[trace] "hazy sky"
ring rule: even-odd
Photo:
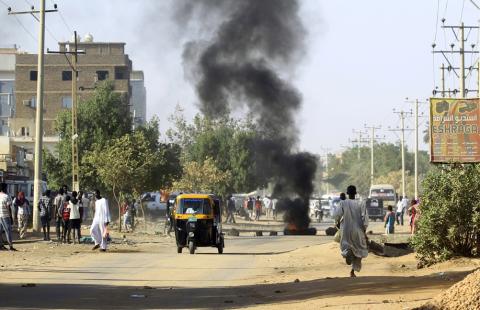
[[[337,152],[354,137],[352,129],[363,129],[364,124],[382,126],[379,134],[391,141],[399,139],[386,128],[399,126],[398,117],[392,112],[392,108],[408,110],[414,106],[404,102],[406,97],[426,99],[430,96],[435,83],[439,86],[440,71],[436,68],[444,61],[439,55],[433,58],[431,45],[435,38],[439,49],[455,41],[452,32],[440,29],[442,17],[446,18],[446,24],[457,24],[463,19],[466,24],[477,25],[480,11],[473,6],[469,0],[404,0],[400,1],[384,0],[347,1],[343,0],[301,0],[301,16],[308,32],[307,43],[307,53],[291,80],[303,95],[303,107],[297,117],[300,134],[300,149],[322,154],[324,147]],[[134,68],[145,71],[147,93],[147,111],[149,117],[155,114],[160,117],[162,132],[170,126],[167,119],[178,103],[186,109],[187,117],[197,113],[195,93],[192,86],[184,80],[181,55],[187,29],[180,29],[171,20],[171,0],[102,0],[61,0],[56,2],[62,14],[48,13],[47,18],[47,35],[46,48],[57,49],[56,40],[68,40],[71,36],[71,31],[75,29],[83,36],[90,32],[96,41],[112,41],[127,42],[126,50],[133,62]],[[38,32],[38,25],[32,17],[27,15],[18,17],[25,30],[15,18],[7,15],[6,5],[16,10],[26,10],[29,3],[39,3],[32,0],[0,0],[0,45],[16,44],[28,52],[37,52],[37,43],[27,31],[36,37]],[[476,89],[476,72],[467,79],[467,88]],[[458,89],[458,84],[451,74],[447,74],[448,86]],[[469,44],[478,42],[478,33],[472,30],[468,38]],[[477,59],[467,55],[466,59],[467,67]],[[413,146],[413,134],[407,134],[409,144]],[[426,114],[428,110],[425,104],[421,109]],[[47,0],[49,8],[53,5],[53,1]],[[412,127],[412,120],[406,122]]]

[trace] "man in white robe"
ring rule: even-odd
[[[90,230],[91,235],[96,245],[91,249],[94,250],[100,248],[101,251],[105,252],[107,248],[107,242],[108,232],[107,228],[109,223],[111,220],[110,214],[107,202],[105,198],[101,197],[99,190],[96,190],[95,212],[94,216]]]
[[[347,189],[348,200],[341,200],[337,207],[333,207],[333,219],[341,220],[340,229],[341,233],[340,246],[342,256],[345,258],[348,265],[352,265],[350,276],[355,277],[355,271],[359,272],[361,269],[361,260],[368,256],[368,248],[366,235],[365,233],[368,226],[368,214],[366,208],[365,202],[355,200],[356,192],[355,186],[350,185]]]

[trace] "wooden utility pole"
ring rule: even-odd
[[[78,55],[86,52],[78,50],[77,33],[75,30],[74,32],[73,49],[71,44],[69,46],[69,50],[61,51],[48,51],[48,53],[57,54],[63,54],[67,59],[72,70],[72,93],[71,122],[72,132],[71,136],[72,142],[72,190],[77,192],[80,190],[79,177],[78,150],[78,119],[77,115],[78,105],[78,95],[77,93],[78,89],[77,85],[78,77],[78,70],[77,66],[78,62]],[[72,61],[69,61],[67,55],[71,55]]]
[[[370,130],[370,142],[371,162],[371,168],[370,175],[371,187],[374,183],[374,148],[375,140],[380,139],[375,136],[375,131],[381,129],[381,127],[370,126],[366,126],[365,124],[365,129],[368,130]]]
[[[400,131],[401,133],[401,139],[400,137],[401,145],[401,151],[402,171],[402,197],[405,198],[406,194],[406,190],[405,169],[405,131],[408,131],[412,129],[405,128],[405,120],[407,116],[411,116],[412,113],[401,110],[402,111],[394,111],[394,113],[398,114],[400,119],[400,128],[394,129],[390,129],[390,131]]]
[[[9,6],[8,11],[8,15],[26,14],[30,14],[39,21],[39,40],[37,63],[37,81],[36,104],[36,111],[35,124],[36,128],[35,137],[34,160],[34,189],[33,212],[33,231],[40,231],[39,211],[37,207],[42,193],[42,172],[43,128],[43,116],[44,94],[44,60],[45,28],[45,13],[52,12],[57,12],[56,4],[53,10],[46,10],[45,5],[45,0],[40,0],[40,9],[35,11],[33,5],[31,11],[13,12]],[[34,14],[40,14],[38,19]]]

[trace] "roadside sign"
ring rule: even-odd
[[[430,98],[430,161],[436,163],[471,163],[480,162],[480,136],[479,132],[480,124],[480,107],[478,98],[465,99],[447,98]]]

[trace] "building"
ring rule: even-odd
[[[21,52],[15,46],[0,48],[0,175],[2,170],[26,176],[29,172],[19,171],[13,167],[27,167],[32,173],[34,148],[37,81],[37,61],[38,55]],[[78,49],[86,53],[78,56],[77,67],[79,72],[77,83],[79,104],[85,99],[92,95],[98,82],[108,80],[113,81],[114,91],[124,95],[134,118],[135,124],[144,124],[146,117],[146,93],[142,71],[132,71],[132,63],[129,57],[125,52],[125,43],[117,42],[94,42],[92,35],[86,35],[83,40],[77,39]],[[68,58],[63,54],[46,54],[44,60],[44,124],[43,141],[44,147],[53,152],[59,139],[55,132],[55,121],[59,112],[71,109],[72,105],[72,81],[73,75]],[[59,51],[69,51],[73,49],[73,42],[59,42]]]
[[[9,136],[9,119],[11,118],[15,104],[15,60],[17,52],[16,46],[0,48],[0,136]]]
[[[108,80],[113,81],[115,91],[125,95],[129,102],[131,95],[131,90],[129,80],[132,64],[124,49],[126,43],[100,42],[94,42],[92,35],[87,35],[83,41],[78,42],[78,50],[86,51],[84,55],[79,55],[77,67],[79,72],[77,84],[79,103],[90,96],[94,90],[97,82]],[[15,97],[16,105],[15,112],[10,121],[10,134],[14,143],[19,144],[28,149],[33,149],[33,138],[35,134],[36,95],[37,73],[37,54],[16,54],[15,75]],[[58,142],[58,138],[55,134],[55,121],[59,111],[72,108],[72,72],[69,61],[65,55],[57,54],[46,54],[44,62],[44,75],[45,79],[44,98],[44,143],[46,147],[51,148]],[[71,42],[59,42],[59,51],[71,51],[73,47]]]
[[[130,107],[134,120],[134,126],[143,125],[146,123],[146,89],[144,83],[144,75],[143,71],[132,71],[130,75],[131,94],[130,103]]]

